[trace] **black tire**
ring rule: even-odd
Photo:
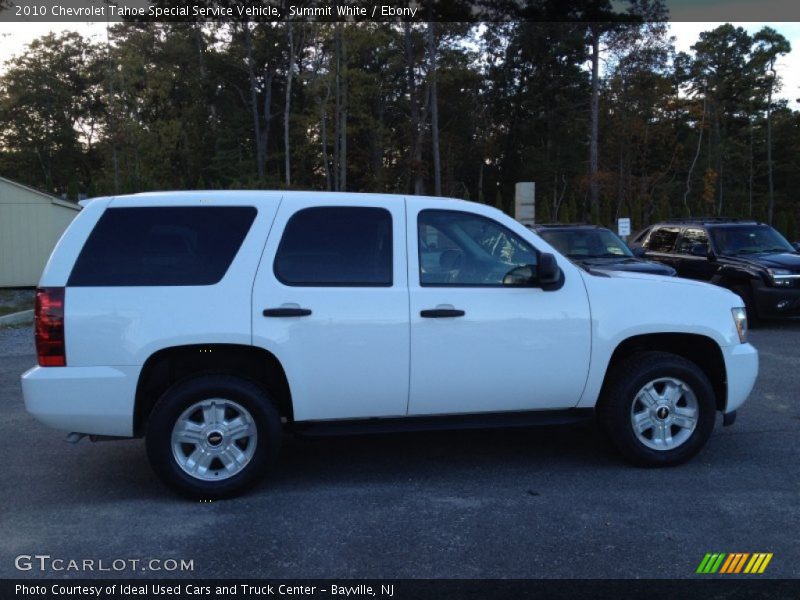
[[[747,284],[743,284],[732,287],[731,290],[743,299],[745,306],[747,315],[748,327],[756,327],[760,324],[760,320],[751,287]]]
[[[716,408],[714,391],[707,377],[695,364],[679,356],[663,352],[648,351],[633,356],[615,368],[609,375],[598,404],[597,415],[601,427],[611,442],[626,460],[637,466],[654,467],[672,466],[685,462],[699,452],[708,440],[714,428]],[[673,378],[681,381],[693,392],[697,405],[697,420],[694,429],[685,441],[673,449],[653,449],[638,439],[632,423],[632,411],[637,394],[649,383],[663,378]]]
[[[216,374],[198,376],[175,384],[166,391],[157,402],[149,418],[146,434],[146,445],[149,462],[156,473],[163,482],[178,493],[196,499],[211,500],[236,496],[255,485],[275,463],[280,448],[282,428],[280,416],[266,392],[254,382],[234,376]],[[191,475],[181,467],[173,451],[172,436],[176,421],[196,403],[211,399],[228,400],[245,409],[255,425],[256,435],[246,440],[246,450],[250,453],[250,444],[254,443],[255,447],[249,460],[238,472],[220,480],[208,481]],[[209,470],[221,471],[213,467]]]

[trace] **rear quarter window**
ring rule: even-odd
[[[667,253],[672,252],[678,237],[680,229],[676,227],[661,227],[654,229],[648,240],[647,247],[649,251]]]
[[[145,208],[109,208],[101,217],[85,244],[70,275],[68,286],[79,287],[147,286],[192,286],[213,285],[222,279],[230,266],[252,224],[257,212],[256,207],[149,207]]]

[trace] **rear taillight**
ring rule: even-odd
[[[39,366],[66,366],[64,326],[64,316],[65,288],[61,287],[57,288],[49,287],[37,289],[35,305],[35,337],[38,361]]]

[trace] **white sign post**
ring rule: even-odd
[[[514,218],[524,225],[533,225],[535,222],[535,182],[517,182],[515,186],[515,211]]]
[[[618,218],[618,236],[625,238],[631,234],[631,222],[630,218]]]

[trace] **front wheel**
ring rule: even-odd
[[[628,461],[641,466],[669,466],[681,463],[692,457],[705,445],[714,427],[716,406],[713,388],[702,370],[693,363],[679,356],[662,352],[644,352],[630,358],[613,370],[598,405],[598,416],[604,430],[614,445]]]
[[[216,499],[238,495],[256,483],[276,458],[281,438],[281,419],[266,393],[253,382],[229,375],[205,375],[181,382],[169,388],[159,400],[150,416],[146,437],[147,454],[152,468],[167,485],[182,494],[198,499]]]

